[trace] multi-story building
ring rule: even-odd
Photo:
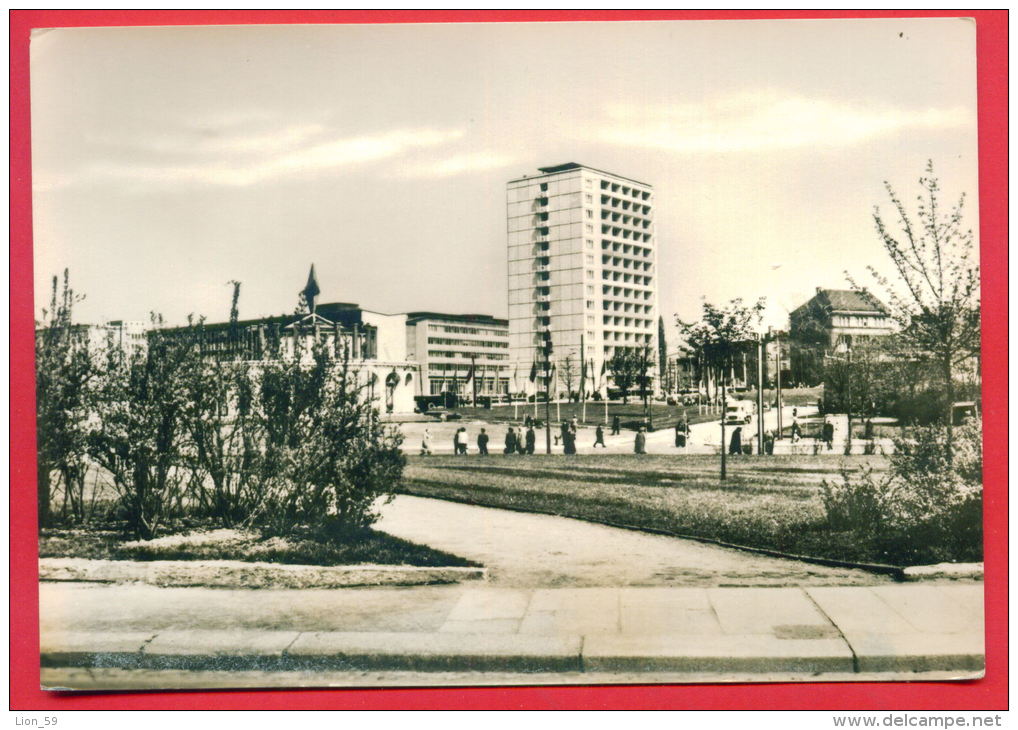
[[[430,312],[412,312],[407,314],[406,339],[407,358],[420,364],[420,395],[435,395],[445,393],[469,395],[474,392],[475,382],[466,380],[473,369],[477,394],[487,396],[508,394],[510,390],[510,377],[508,321],[486,315],[470,314],[449,314]]]
[[[886,306],[867,291],[825,289],[818,287],[813,297],[790,313],[789,320],[790,326],[789,331],[792,338],[803,340],[823,340],[822,344],[831,352],[844,352],[854,347],[865,346],[877,338],[891,334],[894,328]]]
[[[534,362],[542,363],[541,347],[545,330],[550,331],[559,376],[566,358],[572,358],[571,371],[580,372],[579,361],[593,365],[585,389],[604,391],[609,383],[600,374],[604,363],[620,350],[646,350],[655,364],[658,309],[656,275],[657,248],[653,211],[653,189],[649,184],[575,163],[539,168],[539,174],[512,180],[507,185],[509,360],[522,373],[529,373]]]

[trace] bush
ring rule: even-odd
[[[852,530],[861,540],[872,541],[887,562],[906,564],[952,561],[977,561],[982,559],[982,480],[981,421],[974,420],[954,430],[954,441],[949,443],[946,429],[939,426],[915,428],[906,436],[895,440],[896,452],[890,459],[890,470],[879,479],[869,470],[843,472],[841,484],[823,483],[823,500],[829,528],[835,531]]]

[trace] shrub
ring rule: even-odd
[[[880,479],[871,471],[843,472],[840,484],[823,483],[823,500],[829,528],[836,531],[852,530],[861,539],[874,541],[884,559],[897,564],[982,560],[982,480],[981,421],[974,420],[954,430],[954,442],[949,442],[946,429],[940,426],[920,427],[895,440],[896,452],[890,459],[890,470]]]

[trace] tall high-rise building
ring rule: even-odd
[[[588,364],[587,390],[604,392],[610,381],[610,371],[602,378],[602,365],[620,349],[646,351],[654,364],[648,375],[656,376],[656,343],[658,310],[656,274],[657,248],[653,218],[654,199],[652,185],[576,163],[539,168],[539,174],[512,180],[507,186],[509,360],[528,374],[534,361],[543,362],[541,347],[545,330],[551,333],[560,391],[566,390],[563,369],[575,372],[574,390],[579,388],[580,358]]]

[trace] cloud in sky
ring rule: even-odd
[[[775,91],[763,91],[737,94],[685,104],[630,105],[613,103],[605,108],[605,118],[595,133],[596,141],[683,153],[765,152],[806,147],[845,147],[906,130],[939,130],[957,128],[973,123],[971,112],[963,107],[910,109],[870,105]]]
[[[356,165],[403,157],[422,150],[448,145],[464,136],[463,129],[405,128],[380,133],[349,136],[330,136],[324,125],[302,124],[254,134],[182,134],[149,139],[124,140],[121,149],[132,150],[131,159],[117,160],[109,159],[87,163],[77,170],[48,174],[43,170],[34,182],[36,193],[80,183],[116,182],[226,186],[241,187],[276,179],[308,176]],[[469,166],[470,161],[453,157],[438,168],[448,174]]]
[[[510,166],[518,162],[518,157],[500,152],[488,150],[484,152],[460,154],[438,159],[409,164],[402,168],[396,173],[396,177],[411,179],[438,178],[446,178],[472,172],[481,172]]]

